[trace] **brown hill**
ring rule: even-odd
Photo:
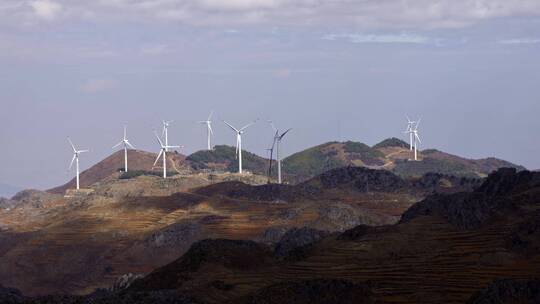
[[[80,184],[81,188],[88,187],[97,182],[99,182],[122,170],[124,166],[124,150],[119,150],[88,169],[80,173]],[[137,150],[128,150],[128,166],[129,171],[151,171],[160,172],[162,163],[158,162],[155,167],[152,166],[158,154]],[[185,157],[181,154],[173,152],[167,155],[169,171],[176,171],[186,167],[183,165]],[[68,189],[72,189],[75,188],[75,177],[67,183],[61,186],[47,190],[48,192],[62,194]]]
[[[411,208],[400,223],[392,226],[372,227],[360,226],[338,235],[332,235],[303,248],[304,255],[287,263],[270,254],[264,247],[246,243],[220,240],[197,243],[181,258],[134,283],[128,292],[155,291],[162,289],[173,289],[182,294],[191,296],[201,303],[274,303],[272,299],[280,298],[283,294],[295,290],[290,296],[302,303],[321,290],[327,295],[334,295],[347,291],[343,284],[356,285],[356,290],[362,290],[369,302],[382,303],[463,303],[470,299],[472,303],[487,303],[486,299],[496,300],[503,299],[505,303],[536,303],[539,286],[535,280],[540,274],[540,174],[528,172],[517,173],[511,170],[501,170],[494,174],[474,192],[432,196]],[[261,263],[250,263],[254,256],[261,255]],[[336,296],[331,303],[348,303]],[[314,279],[320,280],[316,285]]]
[[[388,171],[376,172],[362,168],[348,167],[326,174],[352,177],[338,179],[339,183],[315,185],[319,180],[297,186],[261,185],[252,187],[233,180],[237,179],[247,182],[266,182],[266,178],[248,174],[240,176],[233,174],[199,173],[188,175],[178,175],[166,180],[155,176],[145,175],[127,179],[112,178],[92,185],[93,193],[75,195],[68,197],[52,194],[43,197],[41,204],[24,203],[9,210],[0,210],[0,221],[3,225],[0,235],[0,283],[5,286],[16,287],[31,295],[50,293],[87,293],[97,288],[111,286],[118,277],[128,273],[145,274],[174,260],[195,242],[207,238],[222,238],[259,241],[273,244],[291,227],[305,227],[326,231],[344,231],[360,224],[373,226],[396,223],[403,212],[415,202],[423,198],[431,186],[396,190],[390,189],[392,183],[385,184],[383,176],[392,175],[388,180],[401,180]],[[373,180],[373,186],[369,191],[353,181],[364,181]],[[273,196],[276,188],[283,188],[283,196]],[[42,197],[36,193],[20,197]],[[310,189],[318,190],[318,195],[309,194]]]

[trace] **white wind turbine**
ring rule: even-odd
[[[123,140],[119,142],[119,143],[112,147],[112,149],[114,149],[121,145],[123,145],[124,153],[124,160],[125,164],[124,168],[124,172],[128,172],[128,160],[127,162],[128,155],[127,151],[128,147],[132,149],[135,149],[133,145],[130,144],[127,138],[127,126],[124,126],[124,133]]]
[[[74,154],[69,167],[69,169],[70,171],[72,167],[75,160],[76,166],[76,189],[78,190],[80,189],[79,180],[79,172],[80,174],[79,167],[79,155],[82,153],[88,152],[90,150],[77,150],[72,142],[69,137],[67,139],[71,146]]]
[[[411,121],[408,116],[406,116],[408,124],[407,127],[406,131],[404,131],[405,134],[409,134],[410,149],[412,152],[413,148],[413,143],[414,137],[413,133],[414,126],[416,123],[416,121]]]
[[[419,142],[421,145],[421,141],[419,136],[418,127],[420,123],[421,119],[419,119],[415,124],[414,128],[412,129],[412,133],[414,136],[414,158],[416,162],[418,159],[418,146]]]
[[[223,121],[226,124],[235,132],[237,136],[236,147],[236,156],[238,159],[238,163],[239,169],[238,173],[242,174],[242,135],[247,128],[252,125],[256,122],[256,120],[239,129],[236,128],[227,122]]]
[[[160,157],[163,156],[163,178],[167,178],[166,159],[166,154],[170,148],[181,148],[181,146],[169,146],[166,144],[164,145],[159,136],[154,132],[159,144],[161,149],[155,161],[153,166],[155,166],[157,163]]]
[[[165,146],[168,147],[168,128],[173,121],[174,120],[167,121],[163,120],[162,122],[163,126],[162,134],[162,138],[164,138],[165,142]],[[168,153],[168,149],[167,147],[167,151]]]
[[[275,130],[274,141],[276,144],[276,157],[278,168],[278,183],[281,184],[282,182],[281,168],[280,149],[280,145],[282,140],[287,133],[293,129],[290,128],[281,134],[279,134],[279,131],[275,126],[272,121],[269,121],[273,129]]]
[[[212,150],[211,140],[211,136],[213,136],[213,131],[211,126],[212,122],[211,117],[212,119],[213,112],[212,110],[206,121],[199,121],[200,124],[206,124],[207,128],[207,150]]]

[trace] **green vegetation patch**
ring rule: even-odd
[[[393,137],[392,138],[386,139],[379,143],[373,146],[374,149],[376,149],[388,147],[397,147],[408,148],[409,146],[410,145],[406,142],[400,139]]]
[[[120,175],[119,179],[131,179],[140,176],[162,176],[162,171],[159,172],[155,171],[136,170],[132,170],[132,171],[125,172]],[[168,171],[166,176],[173,176],[178,174],[179,173],[175,172]]]
[[[314,147],[305,150],[294,154],[288,157],[283,160],[283,169],[286,173],[297,176],[301,178],[310,177],[324,172],[328,170],[344,166],[346,165],[344,162],[336,158],[330,153],[325,154],[321,151],[326,147],[337,142],[330,142]]]

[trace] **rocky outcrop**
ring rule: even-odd
[[[497,280],[492,283],[486,288],[478,292],[471,297],[467,303],[470,304],[491,304],[495,303],[500,304],[511,304],[515,303],[530,304],[540,303],[540,280],[533,280],[523,281],[507,279],[503,279],[501,280]]]
[[[312,245],[326,236],[329,235],[330,232],[304,227],[302,228],[294,228],[286,232],[281,239],[276,245],[274,253],[279,259],[292,260],[298,260],[306,256],[309,249]]]
[[[402,179],[389,171],[383,170],[374,170],[361,167],[355,167],[350,166],[346,167],[330,170],[305,183],[306,184],[320,184],[322,188],[333,188],[342,187],[348,185],[352,185],[357,190],[363,192],[368,192],[372,191],[377,192],[394,192],[406,187],[406,182]]]
[[[344,280],[328,279],[319,279],[315,280],[309,280],[279,283],[262,289],[250,297],[247,303],[252,304],[279,304],[284,303],[307,304],[361,304],[374,303],[373,294],[369,286],[365,284],[359,284]]]
[[[141,274],[135,274],[130,273],[119,276],[115,283],[111,286],[110,291],[119,291],[127,289],[132,283],[138,279],[140,279],[144,276]]]
[[[519,204],[524,202],[524,200],[535,200],[535,196],[527,196],[516,199],[511,199],[510,195],[525,189],[532,189],[540,186],[540,174],[526,171],[518,172],[514,169],[502,169],[491,174],[482,185],[472,192],[468,193],[459,193],[448,195],[437,194],[428,197],[424,200],[414,205],[402,215],[401,222],[407,222],[419,216],[432,215],[437,215],[443,217],[451,223],[460,228],[467,229],[473,229],[479,227],[494,215],[510,209],[515,210]]]
[[[197,223],[191,222],[186,223],[177,223],[166,227],[154,233],[147,238],[144,242],[148,247],[169,247],[173,246],[182,245],[193,242],[194,240],[198,239],[201,234],[201,227]]]

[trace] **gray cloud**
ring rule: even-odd
[[[27,5],[17,5],[21,0],[3,0],[7,3],[0,5],[0,13],[4,20],[13,20],[13,10],[29,19],[43,19],[48,20],[57,19],[61,11],[64,18],[81,18],[99,20],[115,20],[174,21],[194,25],[224,25],[261,24],[308,25],[328,24],[341,25],[354,25],[366,28],[451,28],[462,27],[488,19],[513,16],[540,16],[540,2],[536,0],[509,1],[505,0],[442,0],[438,1],[426,0],[368,0],[364,1],[346,0],[323,1],[319,0],[99,0],[95,1],[77,0],[42,0],[26,1]]]

